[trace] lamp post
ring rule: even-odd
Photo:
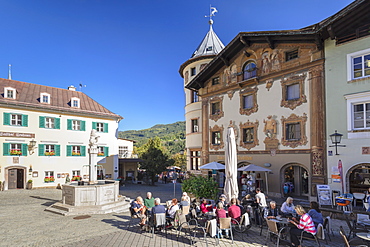
[[[36,146],[36,142],[33,138],[29,143],[28,148],[29,154],[32,155],[37,147]]]
[[[335,147],[335,153],[336,151],[335,155],[339,155],[337,151],[337,147],[339,146],[340,147],[346,147],[346,145],[339,145],[339,144],[341,141],[341,139],[343,135],[339,133],[338,134],[336,129],[335,132],[335,133],[330,135],[331,141],[333,145],[329,146],[330,147]]]

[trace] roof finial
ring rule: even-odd
[[[11,80],[12,80],[11,73],[11,64],[9,64],[8,67],[8,79]]]
[[[209,16],[205,16],[205,17],[209,17],[209,24],[211,25],[213,24],[213,20],[212,17],[216,15],[214,14],[219,11],[214,7],[213,8],[210,4],[210,14]]]

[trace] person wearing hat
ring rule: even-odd
[[[183,192],[180,203],[181,208],[183,206],[190,206],[190,198],[187,194],[186,192]]]
[[[227,209],[226,196],[227,195],[221,194],[218,201],[217,200],[216,206],[218,203],[222,203],[224,209],[226,210]]]

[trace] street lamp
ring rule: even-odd
[[[28,148],[29,154],[32,155],[37,147],[36,146],[36,142],[33,138],[29,143]]]
[[[336,129],[335,132],[335,133],[330,135],[331,141],[333,145],[329,146],[330,147],[335,147],[335,151],[336,151],[335,155],[339,155],[337,151],[337,147],[339,146],[340,147],[346,147],[346,145],[339,145],[339,144],[341,141],[341,139],[343,135],[339,133],[338,134]]]

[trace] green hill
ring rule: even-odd
[[[171,154],[179,153],[180,151],[185,149],[185,121],[180,121],[175,123],[169,124],[158,124],[150,128],[141,130],[136,130],[120,131],[117,136],[120,138],[128,139],[136,141],[135,146],[139,147],[147,142],[149,138],[159,137],[163,141],[163,145],[168,149]]]

